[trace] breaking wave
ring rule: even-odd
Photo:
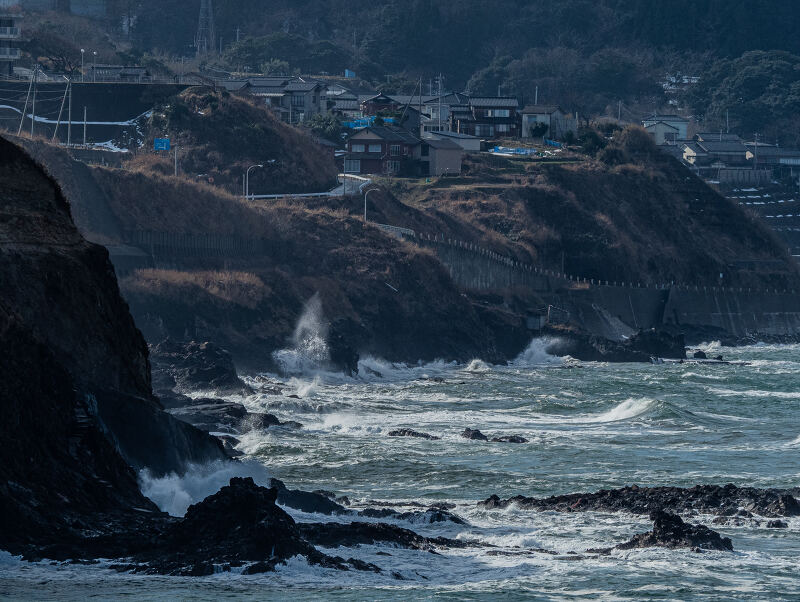
[[[510,365],[517,367],[525,367],[547,365],[562,365],[565,359],[553,355],[548,352],[551,346],[558,342],[558,339],[546,338],[534,338],[528,346]]]
[[[268,486],[270,477],[266,468],[258,462],[252,460],[243,462],[218,461],[201,465],[191,465],[183,475],[171,474],[161,477],[153,477],[147,468],[139,472],[139,482],[142,493],[151,500],[163,511],[173,516],[182,517],[190,506],[219,491],[221,487],[228,485],[232,477],[252,477],[257,485]]]
[[[292,339],[292,347],[274,352],[272,357],[284,374],[293,375],[315,373],[326,369],[330,361],[330,353],[327,341],[328,333],[328,326],[325,320],[320,296],[316,293],[306,304],[295,328]]]

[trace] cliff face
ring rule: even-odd
[[[147,347],[122,298],[106,250],[83,240],[72,222],[68,206],[57,185],[19,147],[0,138],[0,345],[0,401],[3,417],[0,428],[0,549],[12,549],[29,541],[66,541],[82,529],[102,528],[104,513],[118,513],[131,506],[154,509],[139,493],[133,468],[152,467],[156,473],[180,469],[188,461],[223,457],[216,441],[165,414],[152,396]]]

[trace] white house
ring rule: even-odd
[[[577,125],[574,119],[565,114],[563,110],[556,105],[528,105],[521,111],[522,121],[522,125],[521,134],[523,138],[530,138],[534,136],[530,133],[539,124],[543,124],[547,125],[548,129],[545,135],[552,138],[562,138],[567,131],[576,131]]]
[[[677,140],[686,139],[684,138],[680,138],[680,132],[679,128],[662,121],[658,121],[644,126],[646,131],[652,136],[653,136],[657,145],[672,144],[676,143]]]
[[[689,120],[683,117],[676,115],[656,115],[642,120],[642,126],[652,133],[651,127],[659,123],[662,123],[673,128],[677,131],[673,140],[688,140],[688,126]],[[670,133],[666,128],[659,128],[663,133]],[[659,141],[656,137],[656,144],[663,144],[664,140]]]

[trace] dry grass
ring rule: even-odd
[[[138,289],[157,294],[171,296],[176,294],[183,300],[191,298],[191,289],[199,289],[215,298],[234,305],[254,309],[267,297],[271,294],[271,290],[260,277],[253,273],[234,271],[184,271],[148,269],[137,271],[125,281],[128,289]]]

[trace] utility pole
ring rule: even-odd
[[[84,106],[84,110],[83,131],[83,146],[85,147],[87,144],[87,108],[88,107]]]
[[[18,130],[17,135],[21,135],[28,104],[32,90],[33,86],[33,82],[34,78],[32,73],[25,102],[22,113]],[[37,66],[35,66],[34,71],[36,70]]]
[[[439,73],[438,88],[438,131],[442,132],[442,90],[443,80],[441,72]]]
[[[34,132],[34,127],[36,114],[35,113],[35,108],[37,92],[38,72],[38,65],[34,68],[33,81],[33,87],[32,106],[31,129],[31,137],[33,140]]]
[[[174,151],[174,176],[177,177],[178,175],[178,147],[176,144]]]
[[[70,85],[70,80],[68,80],[67,87],[66,85],[64,96],[61,103],[57,120],[57,122],[51,142],[55,142],[58,131],[60,124],[63,111],[69,91]]]
[[[757,168],[758,154],[758,142],[759,134],[755,132],[754,137],[755,140],[754,145],[754,168],[752,169],[756,170]]]
[[[621,121],[621,101],[618,101],[618,122]]]
[[[71,137],[72,115],[72,80],[70,77],[69,94],[68,121],[67,147],[71,146]]]
[[[535,100],[534,105],[538,105],[538,84],[535,88]]]
[[[726,110],[726,133],[730,133],[729,116],[729,110]]]

